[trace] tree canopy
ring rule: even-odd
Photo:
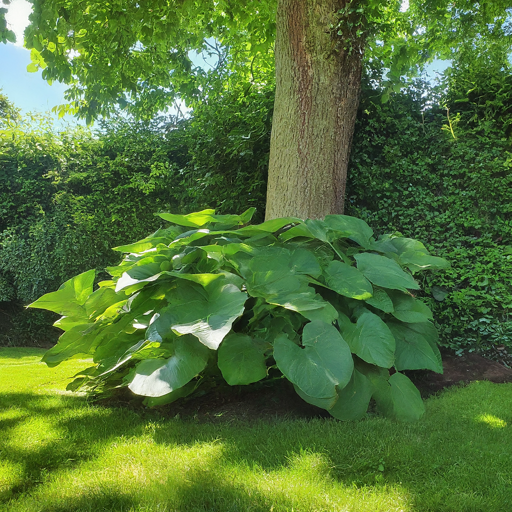
[[[255,73],[256,68],[266,70],[272,67],[275,36],[277,0],[247,0],[243,2],[228,0],[213,2],[193,0],[116,0],[107,2],[96,0],[35,0],[30,25],[25,34],[25,45],[32,49],[30,71],[43,70],[43,78],[50,81],[57,80],[68,84],[67,99],[73,102],[79,116],[87,119],[110,114],[119,106],[141,116],[152,115],[170,104],[178,97],[192,102],[229,80],[236,70],[251,83],[268,74]],[[472,51],[482,40],[493,41],[506,52],[510,49],[512,38],[511,10],[507,0],[487,1],[465,0],[411,0],[407,8],[398,0],[390,2],[379,0],[354,0],[350,2],[339,1],[330,26],[348,48],[357,40],[362,41],[367,64],[375,68],[388,68],[386,87],[397,89],[406,72],[438,56],[448,58]],[[194,64],[191,57],[193,51],[213,55],[217,65],[208,71]]]
[[[9,29],[7,25],[7,22],[5,18],[5,14],[7,13],[7,9],[4,7],[0,7],[0,43],[15,42],[16,38],[14,32]],[[3,5],[8,5],[10,2],[10,0],[2,0]]]

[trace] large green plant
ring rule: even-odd
[[[187,215],[158,214],[172,224],[140,242],[116,248],[127,255],[119,266],[107,269],[113,279],[101,282],[93,292],[94,269],[67,281],[58,291],[44,295],[30,306],[63,314],[55,325],[65,331],[57,344],[42,358],[50,367],[73,357],[92,356],[95,365],[76,376],[69,389],[83,388],[99,392],[126,386],[135,393],[146,397],[147,405],[167,404],[196,390],[205,376],[214,377],[218,369],[229,385],[249,384],[266,378],[270,367],[277,367],[305,401],[327,410],[336,418],[347,420],[363,416],[373,396],[379,409],[388,416],[412,420],[424,413],[420,394],[402,370],[427,369],[443,372],[431,310],[409,292],[420,288],[410,272],[447,267],[447,261],[431,256],[419,241],[386,235],[376,240],[367,224],[357,218],[339,215],[326,216],[325,220],[275,219],[259,225],[247,225],[254,212],[253,207],[241,215],[216,215],[213,209]]]

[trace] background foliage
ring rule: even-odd
[[[17,124],[15,129],[4,126],[0,138],[0,293],[4,312],[14,304],[25,304],[56,288],[73,275],[90,268],[100,269],[118,262],[110,247],[143,237],[161,225],[153,212],[166,211],[185,213],[211,207],[222,213],[240,212],[250,206],[256,206],[255,222],[263,220],[265,187],[273,98],[273,86],[240,86],[235,79],[229,89],[217,93],[214,101],[198,105],[188,120],[157,119],[148,124],[122,120],[103,125],[101,133],[92,134],[84,130],[57,134],[44,127],[36,130]],[[433,308],[443,344],[457,349],[486,348],[499,344],[512,345],[512,296],[511,149],[512,79],[509,67],[500,52],[484,48],[461,57],[436,89],[419,80],[384,103],[379,79],[372,76],[365,85],[353,147],[348,187],[347,213],[365,219],[378,234],[396,231],[424,242],[431,252],[451,260],[451,270],[423,277],[424,299]],[[14,326],[40,340],[42,325],[49,325],[53,319],[40,320],[34,310],[15,317]]]
[[[443,343],[456,349],[476,347],[489,348],[494,344],[510,344],[512,340],[512,324],[510,315],[512,306],[512,225],[511,220],[512,190],[510,128],[511,119],[512,79],[508,67],[501,65],[490,66],[487,60],[485,66],[474,63],[453,67],[447,74],[439,87],[425,95],[427,84],[417,83],[404,94],[395,95],[387,105],[368,97],[363,102],[354,142],[348,194],[350,199],[347,213],[362,217],[378,232],[398,231],[423,241],[431,251],[450,260],[453,268],[438,275],[426,276],[423,284],[441,330]]]

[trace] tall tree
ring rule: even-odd
[[[228,82],[232,72],[243,73],[255,83],[254,67],[269,67],[269,60],[275,53],[276,95],[269,172],[267,218],[290,215],[302,218],[319,218],[331,213],[342,213],[349,153],[358,104],[362,69],[365,62],[388,69],[385,82],[388,92],[399,87],[405,73],[438,55],[449,58],[462,47],[469,48],[473,41],[484,38],[499,40],[502,45],[510,47],[511,33],[509,0],[411,0],[407,9],[400,0],[278,0],[221,0],[214,2],[205,0],[34,0],[34,11],[26,35],[26,46],[32,49],[32,72],[42,67],[44,79],[63,81],[69,85],[67,96],[79,117],[91,119],[99,115],[108,115],[118,105],[140,115],[150,115],[167,106],[178,97],[193,102],[210,91],[213,77],[223,76]],[[218,53],[218,66],[208,73],[191,62],[190,50]],[[213,42],[221,44],[222,52]]]

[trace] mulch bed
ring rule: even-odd
[[[248,386],[230,387],[226,385],[213,390],[203,396],[180,400],[170,405],[152,410],[148,408],[142,408],[148,415],[156,414],[160,416],[185,418],[201,422],[227,422],[241,420],[267,420],[299,418],[330,417],[327,412],[304,402],[296,393],[292,385],[285,379],[278,379],[271,382],[266,381]],[[497,347],[488,353],[494,360],[475,353],[466,353],[459,355],[448,349],[441,349],[444,371],[443,375],[429,371],[411,371],[405,372],[412,379],[424,398],[455,385],[464,385],[476,380],[485,380],[497,383],[512,383],[512,356],[504,347]],[[123,406],[141,411],[141,398],[135,396],[126,389],[114,398],[101,401],[106,406]]]
[[[292,385],[284,378],[270,384],[263,383],[247,386],[224,389],[211,392],[201,397],[174,403],[158,411],[166,416],[192,419],[201,422],[227,422],[241,420],[267,420],[299,418],[330,417],[327,412],[305,403],[295,392]],[[512,370],[500,362],[489,359],[475,353],[468,353],[458,356],[453,351],[442,349],[444,373],[440,375],[430,371],[421,371],[407,372],[408,376],[412,379],[424,398],[453,385],[464,385],[477,380],[485,380],[497,383],[512,382]],[[498,356],[508,357],[507,353],[497,352]]]
[[[512,382],[512,369],[505,366],[506,365],[510,366],[510,357],[506,350],[495,350],[492,355],[498,360],[492,360],[476,353],[465,353],[459,356],[452,351],[446,349],[442,349],[442,354],[444,373],[440,374],[429,371],[425,371],[409,372],[409,376],[420,390],[424,397],[448,387],[458,384],[466,384],[472,381],[485,380],[496,383],[503,383]]]

